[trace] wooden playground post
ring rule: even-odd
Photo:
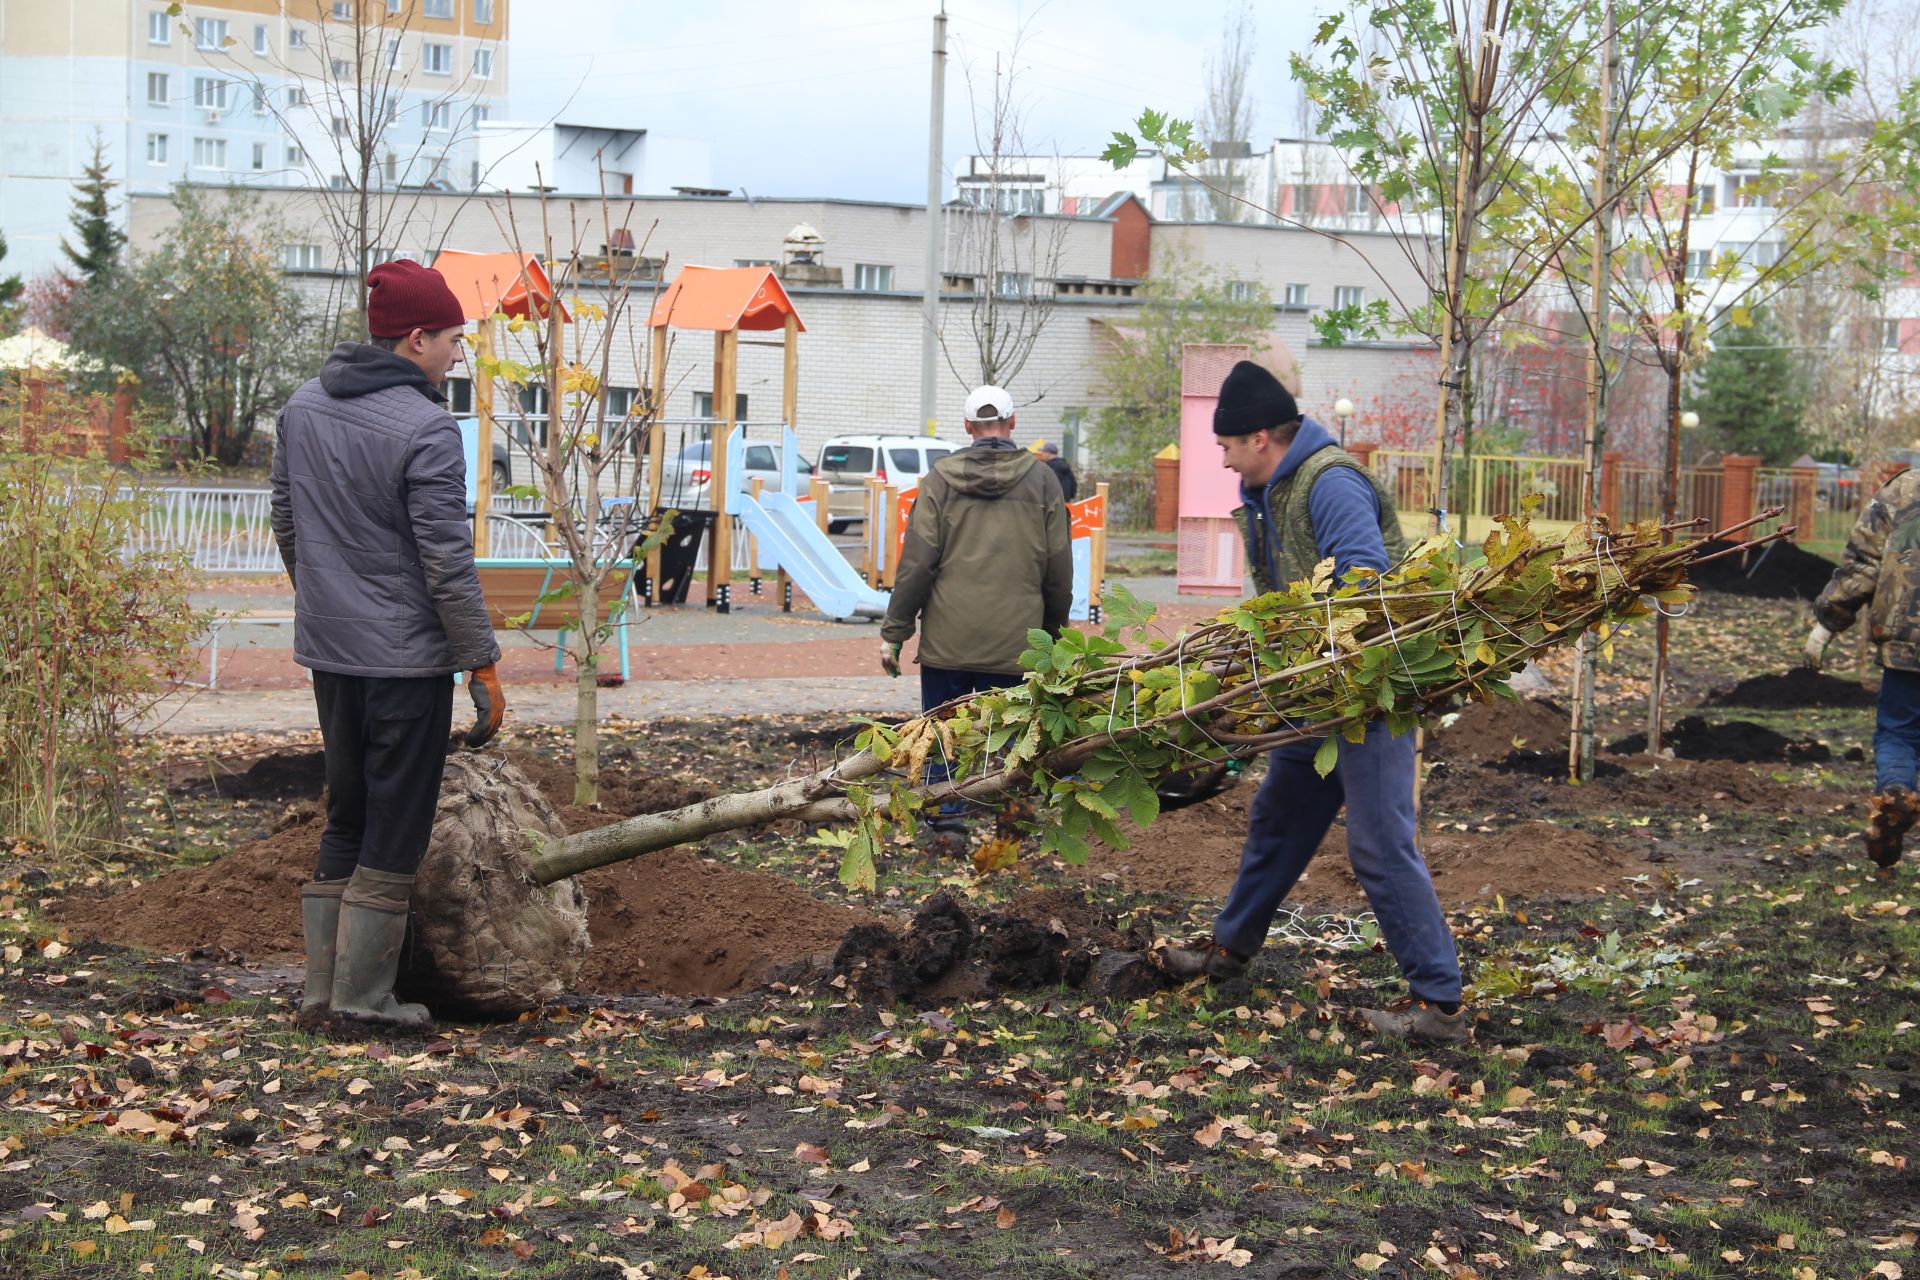
[[[879,551],[881,534],[879,530],[885,518],[880,506],[878,480],[870,476],[865,481],[865,517],[862,523],[862,557],[861,574],[871,587],[880,587],[882,574],[881,557],[875,553]]]
[[[710,492],[716,515],[709,553],[707,604],[722,613],[730,612],[731,556],[732,552],[731,523],[724,510],[727,476],[727,453],[736,424],[735,388],[737,379],[738,330],[716,331],[714,367],[714,408],[719,427],[711,440]]]
[[[489,514],[493,495],[492,448],[495,427],[493,378],[482,372],[482,364],[494,356],[494,319],[489,315],[478,320],[472,364],[472,386],[477,419],[475,464],[476,468],[473,544],[475,557],[486,557],[490,551]]]
[[[822,533],[828,533],[830,529],[830,507],[831,493],[829,483],[816,475],[809,482],[809,496],[814,504],[814,513],[817,526]]]
[[[1088,600],[1091,619],[1097,623],[1101,615],[1101,591],[1103,583],[1107,531],[1109,484],[1103,481],[1097,484],[1095,494],[1101,514],[1100,524],[1090,531],[1089,560],[1089,585]]]
[[[750,595],[759,596],[760,576],[757,536],[749,532],[747,536],[749,567]],[[762,496],[765,481],[760,477],[754,477],[750,484],[750,491],[753,501],[757,504]]]
[[[787,429],[795,434],[797,450],[797,397],[798,361],[797,338],[799,328],[797,316],[789,313],[784,319],[783,339],[782,419]],[[776,573],[775,589],[783,611],[790,612],[792,608],[792,583],[783,565]],[[786,458],[782,449],[782,473],[781,489],[784,494],[797,476],[797,458]],[[788,494],[796,499],[798,494]]]
[[[883,537],[882,552],[882,586],[889,590],[893,587],[898,560],[900,543],[897,514],[899,494],[898,486],[888,485],[883,490],[882,520],[879,526]]]
[[[662,324],[652,329],[650,402],[647,407],[650,417],[647,464],[647,490],[649,497],[649,527],[657,527],[664,505],[662,499],[665,441],[663,420],[668,329]],[[644,586],[644,601],[651,605],[659,585],[661,570],[661,549],[657,546],[647,553]]]

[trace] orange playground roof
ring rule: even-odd
[[[658,300],[648,321],[649,327],[671,326],[675,328],[726,332],[740,329],[756,331],[782,329],[788,316],[794,317],[800,331],[804,332],[792,302],[773,270],[768,267],[722,268],[686,266]]]
[[[480,320],[499,312],[513,317],[544,316],[553,297],[551,282],[536,258],[513,253],[475,253],[446,249],[437,255],[432,267],[442,275],[462,305],[468,321]],[[564,321],[569,318],[563,303],[559,314]]]

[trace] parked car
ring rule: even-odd
[[[710,441],[699,441],[685,446],[679,453],[664,459],[662,478],[662,502],[664,506],[686,511],[717,509],[711,485],[712,458]],[[801,458],[795,458],[789,483],[782,484],[777,446],[748,439],[745,446],[746,479],[749,485],[753,479],[761,479],[765,489],[788,492],[797,498],[804,497],[813,466]]]
[[[863,435],[832,438],[822,447],[816,471],[829,483],[829,531],[837,533],[865,520],[867,480],[871,479],[903,489],[915,487],[936,459],[961,447],[932,437],[907,435]]]
[[[1837,463],[1819,463],[1815,494],[1816,508],[1822,511],[1854,511],[1859,496],[1859,468]]]

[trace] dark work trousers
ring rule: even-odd
[[[1917,767],[1920,763],[1920,672],[1888,668],[1883,670],[1874,737],[1876,789],[1882,791],[1895,787],[1910,789],[1915,788]]]
[[[954,699],[989,690],[1008,687],[1022,682],[1025,676],[1020,673],[1004,673],[942,668],[921,664],[922,705],[925,712]],[[925,775],[928,782],[944,781],[949,775],[948,760],[937,750],[929,755]],[[961,801],[949,800],[940,805],[942,815],[958,816],[967,812],[970,806]]]
[[[1415,757],[1413,732],[1393,736],[1381,722],[1369,724],[1362,744],[1339,741],[1336,768],[1322,779],[1312,766],[1319,741],[1292,743],[1270,751],[1268,771],[1252,803],[1239,872],[1213,930],[1216,942],[1243,956],[1260,949],[1279,905],[1305,870],[1342,805],[1346,807],[1348,858],[1373,910],[1388,950],[1394,955],[1414,995],[1442,1005],[1460,1001],[1462,987],[1456,946],[1417,844],[1413,792]]]
[[[316,863],[315,881],[337,880],[350,876],[357,866],[400,875],[414,875],[429,843],[449,744],[454,686],[450,675],[414,678],[364,677],[314,671],[313,686],[324,743],[328,820]]]

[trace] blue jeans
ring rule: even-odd
[[[1342,805],[1346,804],[1349,858],[1382,932],[1414,995],[1433,1003],[1457,1003],[1462,988],[1457,949],[1417,845],[1413,790],[1415,754],[1413,733],[1394,736],[1379,722],[1369,725],[1363,743],[1339,742],[1336,768],[1322,779],[1311,764],[1319,743],[1307,740],[1271,751],[1268,772],[1251,806],[1249,828],[1236,881],[1215,923],[1214,940],[1240,955],[1251,955],[1261,947],[1278,906],[1301,876]]]
[[[954,699],[975,693],[1019,684],[1025,679],[1023,674],[940,668],[921,664],[922,707],[925,712]],[[945,781],[949,775],[948,761],[937,749],[928,756],[925,777],[931,783]],[[940,805],[940,814],[951,817],[962,816],[975,807],[963,801],[947,800]]]
[[[1885,668],[1882,674],[1873,743],[1876,769],[1876,790],[1883,791],[1891,787],[1914,788],[1920,767],[1920,672]]]

